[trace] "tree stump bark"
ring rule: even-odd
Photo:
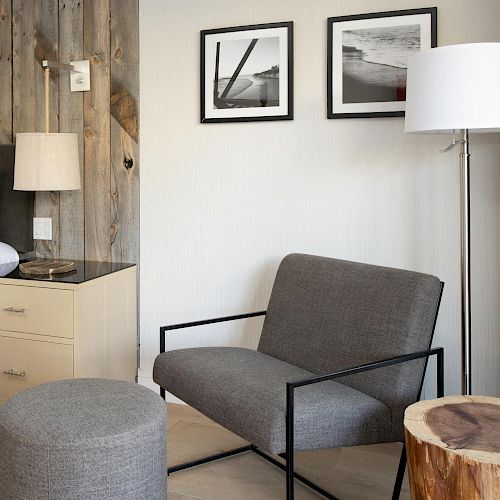
[[[500,399],[480,396],[451,396],[434,400],[420,402],[410,406],[406,409],[404,421],[411,495],[412,500],[491,500],[500,500]]]

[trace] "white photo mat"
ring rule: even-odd
[[[406,106],[406,101],[349,103],[344,103],[342,92],[343,88],[342,45],[342,35],[344,30],[357,30],[373,28],[390,27],[395,27],[420,24],[421,46],[421,50],[427,50],[431,48],[431,14],[415,14],[413,15],[407,15],[354,20],[334,22],[332,28],[332,46],[331,75],[332,89],[331,112],[336,114],[347,113],[360,113],[404,111]]]
[[[222,33],[208,34],[205,37],[205,70],[204,81],[205,109],[205,119],[224,118],[257,117],[266,116],[279,116],[288,114],[288,30],[285,26],[280,28],[255,29]],[[222,109],[214,109],[214,81],[216,58],[216,50],[217,42],[236,40],[251,40],[257,38],[265,38],[268,37],[279,37],[279,63],[280,67],[279,92],[279,106],[269,107]]]

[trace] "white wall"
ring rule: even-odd
[[[326,120],[326,18],[332,16],[420,7],[416,0],[141,0],[140,5],[141,80],[141,378],[147,383],[157,352],[160,325],[265,309],[277,266],[285,253],[304,252],[410,269],[436,275],[446,283],[434,344],[446,347],[446,390],[452,394],[460,391],[460,240],[458,152],[440,154],[438,149],[447,145],[449,137],[405,135],[403,118]],[[294,121],[233,124],[199,124],[199,31],[203,29],[290,20],[295,22],[295,117]],[[500,134],[472,138],[472,215],[474,374],[476,392],[500,395],[500,256]],[[467,42],[500,41],[500,1],[434,0],[420,6],[438,5],[438,45]],[[203,345],[257,345],[261,319],[170,333],[167,339],[167,349]]]

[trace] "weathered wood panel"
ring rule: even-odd
[[[13,131],[14,135],[18,132],[36,132],[36,96],[35,73],[35,55],[34,51],[35,35],[35,8],[36,0],[13,0],[12,5],[13,27],[12,32],[13,42],[13,75],[12,79],[13,107]]]
[[[59,34],[58,11],[58,0],[37,0],[35,7],[35,31],[34,48],[35,54],[34,65],[36,100],[36,131],[45,131],[44,76],[44,71],[42,65],[42,60],[58,61]],[[38,257],[59,258],[60,222],[59,212],[60,192],[38,192],[36,196],[35,213],[36,217],[50,217],[52,221],[52,241],[37,240],[35,248]],[[59,132],[59,75],[57,71],[51,70],[50,75],[49,94],[50,98],[49,117],[50,132]]]
[[[84,233],[84,171],[83,136],[83,92],[70,92],[69,75],[62,73],[59,80],[59,97],[60,131],[77,133],[79,137],[80,164],[82,189],[78,191],[64,191],[60,193],[60,258],[83,260],[85,248]],[[83,59],[83,0],[59,0],[59,57],[61,62],[67,63],[71,61]]]
[[[139,65],[138,0],[110,0],[111,22],[110,26],[111,44],[111,182],[112,204],[111,208],[112,240],[112,261],[132,262],[139,263],[139,147],[138,143],[139,127]]]
[[[96,0],[84,2],[84,58],[90,60],[91,74],[91,91],[84,94],[84,134],[85,156],[85,257],[90,260],[107,261],[111,260],[111,204],[110,195],[111,191],[110,172],[110,73],[109,0]]]
[[[0,0],[0,143],[11,143],[13,138],[12,135],[12,4],[11,0]]]
[[[17,132],[44,131],[43,71],[40,61],[47,59],[67,63],[73,60],[89,59],[91,64],[91,92],[70,93],[68,73],[51,71],[50,90],[50,127],[54,131],[79,133],[82,183],[83,190],[57,193],[36,193],[36,215],[52,218],[54,239],[50,242],[37,242],[37,257],[126,261],[139,262],[139,156],[138,133],[139,67],[138,32],[138,0],[0,0],[0,142],[11,142]]]

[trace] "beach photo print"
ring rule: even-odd
[[[404,116],[406,96],[406,79],[408,58],[416,52],[437,46],[437,8],[424,8],[419,9],[385,12],[350,16],[334,17],[328,19],[327,53],[327,94],[328,118],[383,117]]]
[[[275,120],[293,119],[293,22],[285,22],[209,30],[201,31],[201,123],[217,122]]]

